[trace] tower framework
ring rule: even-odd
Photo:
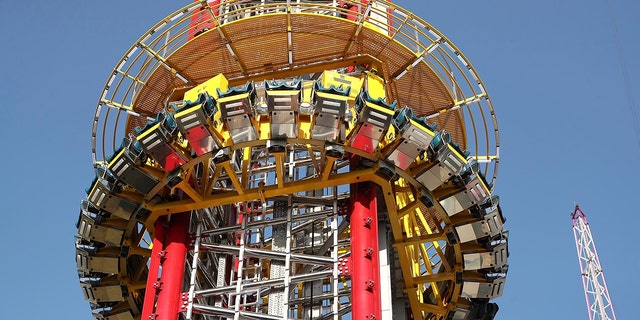
[[[496,116],[485,87],[470,63],[448,39],[421,19],[387,1],[226,1],[195,1],[157,23],[128,50],[109,77],[96,109],[91,146],[97,175],[87,192],[78,223],[77,261],[81,285],[96,319],[112,320],[239,319],[435,319],[460,320],[493,319],[498,305],[489,301],[502,295],[508,267],[507,232],[497,196],[492,194],[499,160],[499,140]]]
[[[616,319],[601,265],[598,256],[592,234],[586,216],[577,204],[572,215],[573,228],[581,274],[589,316],[589,320],[614,320]]]

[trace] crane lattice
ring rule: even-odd
[[[599,260],[595,245],[586,216],[577,204],[572,214],[573,228],[585,294],[590,320],[615,320],[616,318],[608,291],[604,276]]]

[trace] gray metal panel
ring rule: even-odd
[[[146,194],[150,192],[160,181],[148,174],[143,171],[131,166],[125,173],[121,178],[121,180],[141,193]]]
[[[344,117],[347,104],[347,101],[336,100],[328,98],[318,96],[317,100],[316,109],[317,114],[329,114],[340,117]]]
[[[100,207],[105,211],[109,212],[113,215],[124,219],[129,220],[138,207],[138,204],[130,200],[116,196],[109,195],[106,205]]]
[[[391,114],[383,113],[379,111],[369,107],[365,107],[363,111],[362,110],[361,122],[377,127],[384,131],[389,127],[393,115],[392,111]]]
[[[395,149],[405,154],[409,157],[413,159],[415,159],[424,149],[419,146],[416,144],[406,140],[399,144],[398,147]]]
[[[470,223],[455,227],[455,230],[458,236],[458,240],[462,243],[472,241],[490,235],[485,230],[485,221],[478,221],[476,222]]]
[[[474,175],[466,184],[466,188],[469,192],[470,196],[472,197],[475,202],[480,204],[485,202],[489,199],[491,195],[489,191],[485,188],[478,175]]]
[[[285,110],[298,111],[298,95],[289,95],[277,94],[277,91],[266,91],[268,108],[269,111],[280,110]]]
[[[478,221],[454,227],[460,241],[462,243],[479,239],[485,237],[494,237],[502,232],[503,228],[503,224],[500,216],[497,210],[485,216],[483,220]]]
[[[402,134],[402,137],[407,141],[419,147],[423,150],[428,147],[432,140],[433,140],[433,136],[429,135],[429,134],[418,127],[412,124],[410,124],[405,130]]]
[[[499,278],[489,282],[464,281],[462,289],[462,296],[469,298],[480,298],[491,299],[496,298],[502,295],[504,285],[506,278]]]
[[[109,195],[111,191],[108,187],[103,184],[104,179],[103,181],[100,177],[96,183],[92,190],[88,196],[88,200],[95,208],[100,208],[106,204]]]
[[[417,147],[418,146],[405,140],[397,146],[395,150],[388,156],[387,160],[391,161],[398,167],[404,170],[410,166],[420,154],[423,150]],[[435,185],[434,189],[438,187]]]
[[[499,245],[492,249],[495,257],[495,263],[497,268],[502,268],[506,266],[508,259],[508,247],[506,243],[505,244]]]
[[[439,163],[432,167],[416,177],[416,179],[426,187],[429,191],[433,191],[445,182],[450,178],[450,171],[448,170],[442,165]]]
[[[225,119],[226,122],[229,128],[230,135],[234,143],[245,142],[250,140],[254,140],[258,137],[255,129],[249,117],[245,114],[242,115],[230,117]]]
[[[234,143],[247,142],[245,141],[255,140],[257,136],[254,128],[252,127],[248,127],[246,128],[234,129],[229,131],[232,139]]]
[[[476,203],[470,196],[469,191],[463,191],[443,199],[439,201],[442,206],[445,210],[448,216],[452,216],[470,207]]]
[[[88,200],[97,208],[108,212],[118,217],[129,220],[137,208],[138,204],[130,200],[113,195],[108,188],[99,182],[90,195]]]
[[[244,114],[242,115],[230,117],[225,118],[225,121],[228,126],[231,130],[240,128],[244,128],[252,126],[252,123],[248,115]]]
[[[77,250],[77,254],[76,258],[78,269],[81,271],[89,273],[92,272],[106,273],[117,274],[119,271],[119,257],[99,257],[93,256],[88,253],[81,250]]]
[[[315,118],[315,126],[320,126],[327,127],[336,128],[340,122],[340,117],[330,114],[318,114]]]
[[[503,227],[504,228],[502,219],[498,211],[496,209],[496,211],[492,213],[485,216],[485,220],[486,224],[485,226],[486,230],[491,237],[493,237],[499,234],[503,231]]]
[[[200,108],[188,113],[183,113],[185,114],[179,113],[181,117],[174,116],[175,119],[178,126],[181,130],[183,132],[187,131],[197,126],[207,124],[208,120],[202,108]]]
[[[489,251],[487,252],[465,253],[463,255],[464,270],[476,270],[483,269],[492,268],[496,267],[496,263],[495,258],[493,251]]]
[[[271,112],[271,124],[295,124],[295,115],[293,111],[273,111],[275,112]]]
[[[444,167],[449,170],[450,175],[458,175],[464,167],[464,161],[458,157],[455,153],[450,150],[448,146],[442,148],[438,156],[438,161],[443,164]]]
[[[124,230],[117,229],[110,227],[102,226],[98,224],[92,219],[82,214],[80,221],[78,231],[80,236],[84,239],[89,241],[93,241],[103,243],[109,245],[113,245],[120,246],[124,232]]]
[[[296,138],[298,129],[295,123],[293,124],[273,124],[272,122],[271,127],[271,138]]]
[[[236,100],[226,101],[220,103],[220,110],[223,118],[233,117],[236,116],[250,114],[251,112],[249,99],[245,97],[246,98],[240,98]]]
[[[91,295],[93,299],[86,299],[94,303],[107,302],[115,302],[124,300],[125,296],[124,296],[122,288],[119,283],[112,285],[99,285],[81,284],[84,291],[89,290],[91,291]]]
[[[339,133],[335,126],[321,126],[315,125],[312,130],[312,139],[331,141],[334,142],[338,138],[339,134]]]

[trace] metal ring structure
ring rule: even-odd
[[[498,310],[489,300],[501,296],[508,267],[507,235],[497,196],[492,195],[499,161],[498,121],[484,85],[468,60],[443,34],[412,13],[387,1],[232,1],[191,3],[157,23],[131,46],[109,76],[97,105],[92,131],[92,153],[97,176],[88,189],[78,222],[76,257],[81,286],[96,319],[139,319],[149,295],[150,262],[159,227],[181,214],[188,216],[188,244],[184,274],[185,304],[181,311],[185,319],[304,319],[339,319],[352,310],[350,200],[356,187],[373,182],[377,192],[381,240],[387,249],[379,267],[386,272],[381,281],[394,307],[417,319],[473,319]]]

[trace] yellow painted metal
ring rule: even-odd
[[[156,131],[160,126],[161,124],[162,123],[158,122],[143,132],[140,133],[137,138],[140,141],[144,140],[146,138]]]
[[[202,107],[201,104],[197,104],[197,105],[191,107],[180,111],[180,112],[175,113],[174,116],[177,120],[178,119],[193,113],[200,109]]]
[[[366,74],[365,87],[370,97],[374,99],[386,99],[386,89],[383,78],[377,75],[370,71],[366,71],[365,74]]]
[[[258,131],[258,135],[259,139],[263,140],[270,139],[271,137],[271,120],[269,116],[267,115],[258,115],[256,120]]]
[[[184,101],[197,101],[199,94],[205,92],[216,99],[218,99],[218,89],[222,92],[228,91],[229,82],[223,74],[218,74],[212,78],[202,83],[187,91],[184,96]]]
[[[107,167],[110,171],[113,171],[113,168],[117,163],[116,159],[118,159],[124,155],[125,150],[124,148],[118,152],[112,159],[109,163]]]
[[[333,164],[335,163],[336,159],[336,158],[331,157],[327,157],[325,162],[325,166],[323,170],[322,177],[323,180],[327,180],[329,177],[333,168]]]
[[[147,220],[147,224],[153,222],[160,216],[217,206],[258,199],[260,199],[260,191],[267,198],[330,187],[355,183],[365,181],[371,181],[377,176],[374,169],[363,169],[361,170],[338,174],[333,175],[325,180],[320,177],[293,182],[284,182],[281,188],[276,185],[270,185],[263,188],[244,189],[204,196],[202,200],[198,202],[191,199],[175,201],[173,202],[156,204],[146,203],[145,207],[152,212]],[[229,162],[220,163],[220,167],[224,167],[226,172],[229,176],[236,188],[241,186],[239,180],[230,166]]]
[[[313,98],[313,92],[314,81],[310,80],[304,80],[302,83],[302,87],[301,104],[305,104],[311,105]]]
[[[322,84],[326,89],[332,86],[345,90],[350,87],[349,93],[348,100],[352,106],[353,105],[363,86],[364,79],[343,74],[333,71],[328,70],[323,72],[320,80]]]
[[[313,115],[307,115],[299,114],[298,117],[298,137],[302,139],[310,139],[311,137],[311,132],[313,117]]]

